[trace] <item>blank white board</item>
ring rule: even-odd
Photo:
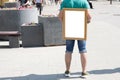
[[[68,39],[77,40],[75,39],[80,40],[86,40],[86,38],[87,30],[86,32],[87,28],[86,15],[86,9],[71,8],[64,8],[63,11],[64,15],[63,20],[63,35],[64,39]]]

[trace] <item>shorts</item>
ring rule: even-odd
[[[86,41],[84,40],[77,40],[78,47],[79,51],[79,53],[86,53],[87,52],[86,47]],[[66,40],[66,53],[73,53],[74,43],[75,45],[75,40]]]

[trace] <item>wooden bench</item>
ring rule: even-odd
[[[19,31],[0,31],[0,36],[8,36],[9,42],[9,46],[12,48],[16,48],[20,47],[19,40],[19,36],[21,35]]]

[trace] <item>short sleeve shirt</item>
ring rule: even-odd
[[[36,3],[42,3],[42,0],[36,0]]]
[[[63,0],[63,1],[60,6],[60,10],[62,10],[64,8],[83,8],[87,9],[90,8],[90,7],[87,0]]]

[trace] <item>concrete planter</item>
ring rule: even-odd
[[[45,46],[54,45],[58,45],[65,44],[65,40],[62,39],[62,26],[58,18],[56,17],[45,17],[39,16],[38,18],[38,22],[41,23],[43,23],[43,30],[44,40],[44,44]]]
[[[4,5],[4,7],[9,8],[15,7],[18,8],[20,7],[20,3],[18,2],[5,2]]]
[[[20,29],[21,31],[20,26],[24,23],[36,22],[37,24],[38,20],[37,9],[27,9],[23,10],[0,10],[0,31],[20,31]]]
[[[43,38],[43,25],[41,24],[37,25],[39,24],[35,25],[31,25],[25,26],[21,26],[21,33],[22,37],[21,35],[22,42],[22,46],[25,47],[37,47],[45,45],[42,43],[44,43]]]
[[[37,10],[35,9],[26,9],[24,10],[0,10],[0,29],[1,31],[18,30],[19,31],[20,30],[20,26],[24,23],[37,22],[38,22]]]

